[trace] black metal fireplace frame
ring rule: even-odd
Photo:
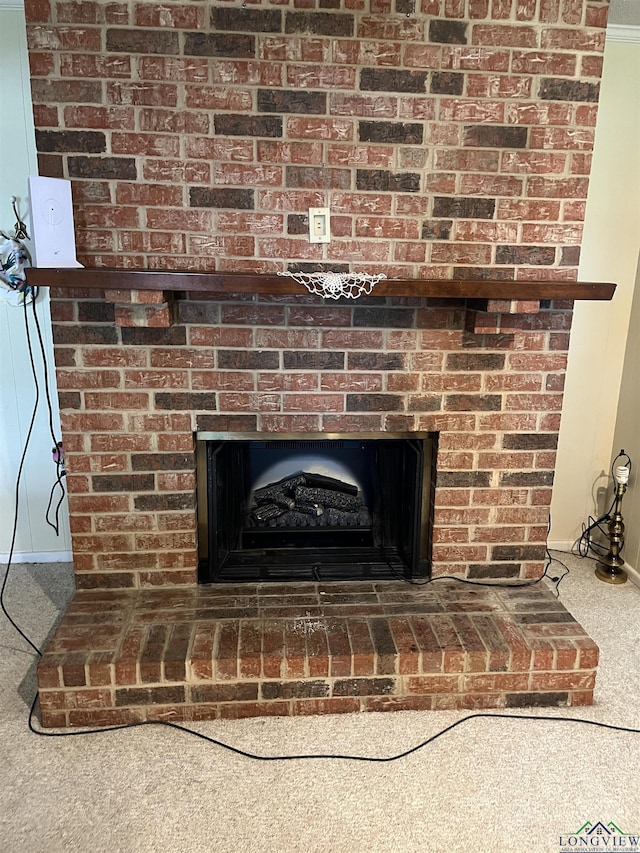
[[[198,497],[199,583],[258,581],[318,581],[384,579],[424,580],[430,577],[437,446],[438,433],[247,433],[201,432],[196,435]],[[261,540],[268,541],[270,533],[246,536],[253,546],[245,548],[242,542],[246,516],[246,480],[247,448],[253,441],[260,445],[298,446],[302,449],[327,448],[331,442],[357,442],[369,446],[373,461],[373,479],[378,481],[371,529],[331,528],[332,545],[320,544],[328,528],[292,530],[281,533],[279,547],[269,548],[260,545]],[[416,457],[415,465],[408,464],[409,457]]]

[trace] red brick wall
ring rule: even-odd
[[[190,2],[65,2],[26,0],[36,132],[42,174],[72,179],[78,247],[84,264],[152,268],[275,271],[292,264],[372,271],[405,278],[575,279],[596,117],[608,0],[334,0],[293,0],[274,3]],[[329,246],[309,245],[305,217],[310,206],[330,206],[334,239]]]
[[[319,268],[376,272],[403,278],[501,278],[525,281],[535,278],[570,280],[576,276],[594,132],[608,2],[604,0],[420,0],[299,0],[274,3],[68,2],[26,0],[36,132],[41,174],[72,179],[79,256],[86,266],[265,271]],[[572,306],[547,306],[538,314],[502,314],[500,333],[460,303],[369,299],[353,305],[325,305],[301,292],[300,297],[197,299],[178,301],[176,322],[168,329],[170,305],[126,305],[118,294],[57,293],[52,305],[78,586],[126,586],[195,582],[193,430],[432,430],[440,432],[434,551],[434,572],[461,572],[474,577],[524,577],[541,571]],[[309,206],[331,207],[333,240],[327,247],[308,244],[305,217]]]
[[[228,297],[214,301],[189,297],[176,303],[176,322],[171,328],[115,327],[113,306],[96,293],[61,290],[52,294],[57,373],[68,474],[73,545],[79,587],[196,583],[196,547],[194,431],[431,431],[440,432],[434,534],[434,574],[461,573],[470,577],[525,577],[539,574],[543,563],[572,304],[556,303],[530,315],[503,315],[500,335],[473,332],[474,313],[455,300],[366,299],[360,304],[324,304],[316,297]]]

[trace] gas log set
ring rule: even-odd
[[[370,511],[363,503],[361,493],[355,485],[317,473],[300,472],[293,475],[254,490],[251,497],[248,521],[248,526],[261,527],[368,527],[373,523]]]

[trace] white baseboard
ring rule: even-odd
[[[12,556],[12,564],[25,563],[64,563],[73,561],[73,555],[71,551],[55,551],[51,552],[14,552]],[[0,553],[0,565],[7,565],[9,558],[9,553]]]
[[[549,540],[547,543],[547,547],[551,550],[555,550],[567,552],[571,552],[573,546],[576,540]]]
[[[548,548],[552,551],[556,550],[562,552],[567,552],[571,553],[575,540],[550,540],[548,543]],[[625,562],[624,569],[627,572],[628,578],[634,585],[640,587],[640,571]]]

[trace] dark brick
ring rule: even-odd
[[[397,14],[405,14],[411,16],[415,11],[415,0],[395,0],[395,10]]]
[[[136,511],[144,512],[189,510],[195,508],[195,496],[190,493],[155,493],[157,494],[140,495],[134,496],[134,507]]]
[[[398,143],[413,145],[422,145],[424,129],[422,124],[399,122],[371,121],[361,120],[359,124],[359,139],[363,142]]]
[[[182,326],[174,326],[169,328],[147,328],[125,327],[121,328],[122,340],[123,345],[131,346],[182,346],[186,344],[186,329]]]
[[[408,410],[412,412],[419,412],[440,411],[442,404],[442,399],[441,395],[434,394],[425,396],[413,395],[409,398]]]
[[[287,166],[286,171],[285,183],[288,188],[333,189],[351,189],[351,169],[341,169],[306,166]]]
[[[172,626],[167,646],[164,651],[164,681],[182,681],[186,680],[186,662],[192,629],[191,623],[179,623]]]
[[[36,130],[36,148],[42,152],[71,152],[100,153],[106,151],[106,139],[104,133],[97,131],[70,131]]]
[[[49,154],[44,154],[38,153],[38,176],[48,177],[63,178],[64,176],[64,163],[62,157]]]
[[[258,111],[265,112],[309,114],[326,114],[327,93],[302,90],[266,90],[260,89],[257,94]]]
[[[53,336],[56,344],[114,344],[118,343],[118,334],[116,329],[108,326],[76,325],[61,325],[53,324]]]
[[[402,92],[424,94],[426,89],[427,72],[410,71],[380,68],[369,68],[365,67],[360,70],[360,91],[369,91]]]
[[[308,234],[309,227],[308,224],[308,216],[301,214],[288,214],[287,219],[287,233],[295,235],[304,234]]]
[[[82,572],[75,572],[75,584],[77,589],[116,589],[133,588],[136,584],[136,576],[128,572],[111,572],[107,573],[97,572],[84,573]]]
[[[500,479],[501,486],[510,487],[549,487],[553,485],[554,471],[536,471],[534,472],[506,472],[501,474]]]
[[[153,491],[155,488],[155,478],[153,474],[124,474],[120,475],[114,474],[108,475],[93,475],[92,482],[94,492],[136,492]]]
[[[254,190],[250,189],[195,187],[190,187],[189,192],[189,203],[191,207],[238,209],[254,209],[255,203]]]
[[[516,272],[512,269],[502,269],[494,267],[474,267],[454,267],[453,274],[453,278],[459,280],[513,280]]]
[[[460,21],[433,18],[429,24],[429,39],[431,42],[456,44],[467,44],[467,24]]]
[[[528,129],[523,127],[486,125],[474,125],[464,127],[463,145],[471,147],[519,148],[526,148],[528,140]]]
[[[178,301],[177,306],[177,312],[178,322],[188,324],[215,325],[220,322],[220,307],[218,304],[209,302],[198,302]]]
[[[67,409],[78,410],[82,408],[82,401],[80,392],[62,391],[58,391],[58,401],[61,409]]]
[[[341,0],[320,0],[318,5],[320,9],[340,9],[341,4]]]
[[[303,272],[308,273],[328,271],[329,272],[349,272],[350,268],[348,263],[337,263],[333,262],[329,263],[311,262],[292,262],[287,265],[287,269],[291,272]]]
[[[446,197],[435,196],[434,203],[433,215],[437,217],[450,218],[492,219],[495,211],[495,199],[491,198],[461,197]]]
[[[496,247],[496,263],[508,265],[552,265],[555,261],[556,251],[554,246],[529,246],[504,245]]]
[[[509,693],[505,694],[505,707],[510,708],[543,707],[550,707],[554,706],[563,707],[568,706],[569,696],[568,692],[542,692],[538,693]]]
[[[393,674],[395,670],[397,651],[389,625],[388,619],[371,619],[369,623],[371,637],[374,645],[376,656],[376,672],[379,674]]]
[[[438,471],[437,476],[437,484],[439,488],[489,488],[491,479],[491,472],[487,471]]]
[[[88,302],[80,301],[78,304],[78,321],[84,323],[113,323],[115,315],[115,305],[102,302]]]
[[[148,454],[138,453],[131,454],[131,467],[133,471],[168,471],[189,470],[195,467],[194,457],[192,453],[152,453]]]
[[[404,354],[399,353],[360,352],[350,352],[348,355],[348,370],[370,370],[374,371],[385,370],[402,370],[406,369],[406,358]]]
[[[545,383],[545,391],[563,391],[565,386],[565,376],[557,374],[551,374],[546,377]]]
[[[190,687],[191,701],[195,703],[209,703],[243,701],[254,701],[258,699],[258,683],[246,682],[242,683],[193,685]]]
[[[543,78],[540,83],[539,97],[544,100],[574,101],[589,102],[597,103],[599,98],[600,84],[574,80],[551,78]]]
[[[70,178],[98,178],[106,180],[137,180],[137,172],[136,161],[132,158],[72,156],[68,160],[68,173]]]
[[[211,431],[216,432],[222,431],[227,432],[257,432],[257,416],[253,415],[234,415],[222,414],[220,415],[198,415],[196,419],[197,430],[201,432]]]
[[[396,682],[394,678],[354,678],[350,679],[339,679],[334,683],[333,696],[357,696],[380,695],[391,694],[395,692]]]
[[[245,136],[277,138],[282,136],[282,118],[274,116],[247,116],[236,114],[219,114],[214,117],[215,132],[217,135],[230,136]]]
[[[161,662],[168,634],[168,626],[165,624],[155,624],[150,626],[140,659],[140,666],[141,680],[144,682],[157,682],[161,680]]]
[[[492,370],[503,370],[505,362],[505,355],[497,353],[451,353],[446,356],[446,365],[448,370],[477,370],[481,371]]]
[[[186,702],[185,690],[185,686],[168,686],[164,687],[128,688],[117,689],[115,698],[117,707],[121,707],[133,705],[143,705],[141,706],[168,704],[182,704]]]
[[[428,220],[423,222],[422,229],[422,239],[446,240],[450,238],[451,231],[453,224],[452,220]]]
[[[419,192],[420,188],[420,174],[416,173],[401,173],[397,174],[383,170],[357,170],[356,175],[356,186],[358,190],[368,190],[386,192]]]
[[[111,52],[134,53],[168,55],[175,55],[179,53],[179,32],[170,30],[151,30],[144,28],[134,29],[107,29],[106,36],[106,49]]]
[[[213,29],[229,31],[256,32],[265,32],[278,33],[282,31],[282,14],[280,10],[249,9],[236,7],[230,8],[219,7],[211,9],[211,25]]]
[[[403,408],[403,399],[400,395],[384,394],[346,394],[346,412],[356,412],[401,411]]]
[[[464,394],[450,394],[445,396],[445,411],[500,411],[502,406],[502,399],[501,395]]]
[[[344,353],[337,351],[283,351],[283,365],[284,369],[338,370],[344,369]]]
[[[34,79],[31,83],[32,100],[34,104],[50,104],[71,102],[76,103],[102,103],[102,84],[98,81],[74,80],[54,80]]]
[[[360,308],[356,307],[353,312],[353,327],[362,327],[399,328],[410,328],[414,325],[415,313],[413,309],[407,308],[367,307]]]
[[[459,73],[449,72],[433,72],[431,77],[430,86],[430,93],[435,94],[439,94],[462,95],[464,84],[464,75]]]
[[[567,247],[562,247],[561,250],[560,266],[578,266],[580,259],[580,254],[581,246],[569,246]]]
[[[262,684],[262,697],[267,700],[278,699],[292,699],[303,698],[324,697],[329,695],[329,683],[322,680],[315,680],[311,681],[298,681],[282,682],[264,681]]]
[[[485,564],[470,564],[468,570],[468,579],[474,579],[516,578],[520,575],[521,564],[517,563],[487,563]]]
[[[309,12],[286,12],[285,31],[288,35],[298,33],[342,37],[349,37],[354,35],[354,16],[350,14],[318,13]]]
[[[256,370],[260,369],[269,370],[278,369],[279,365],[279,353],[275,351],[252,351],[237,349],[239,350],[218,350],[218,367],[222,369],[239,369]]]
[[[194,32],[185,34],[184,54],[188,56],[219,56],[233,58],[255,58],[256,53],[255,36],[234,34],[204,33]]]
[[[550,606],[548,610],[537,610],[533,612],[520,612],[513,615],[514,621],[521,625],[537,625],[572,624],[577,624],[577,620],[567,611],[560,611],[552,610]]]
[[[491,553],[491,559],[497,561],[505,562],[526,561],[536,561],[543,560],[546,555],[546,548],[544,544],[528,545],[493,545]]]
[[[522,450],[553,450],[557,449],[558,441],[558,435],[553,433],[515,433],[513,434],[505,434],[503,437],[502,447],[505,449]]]
[[[174,411],[213,410],[217,409],[216,402],[216,397],[215,393],[202,392],[157,392],[154,397],[155,409]]]

